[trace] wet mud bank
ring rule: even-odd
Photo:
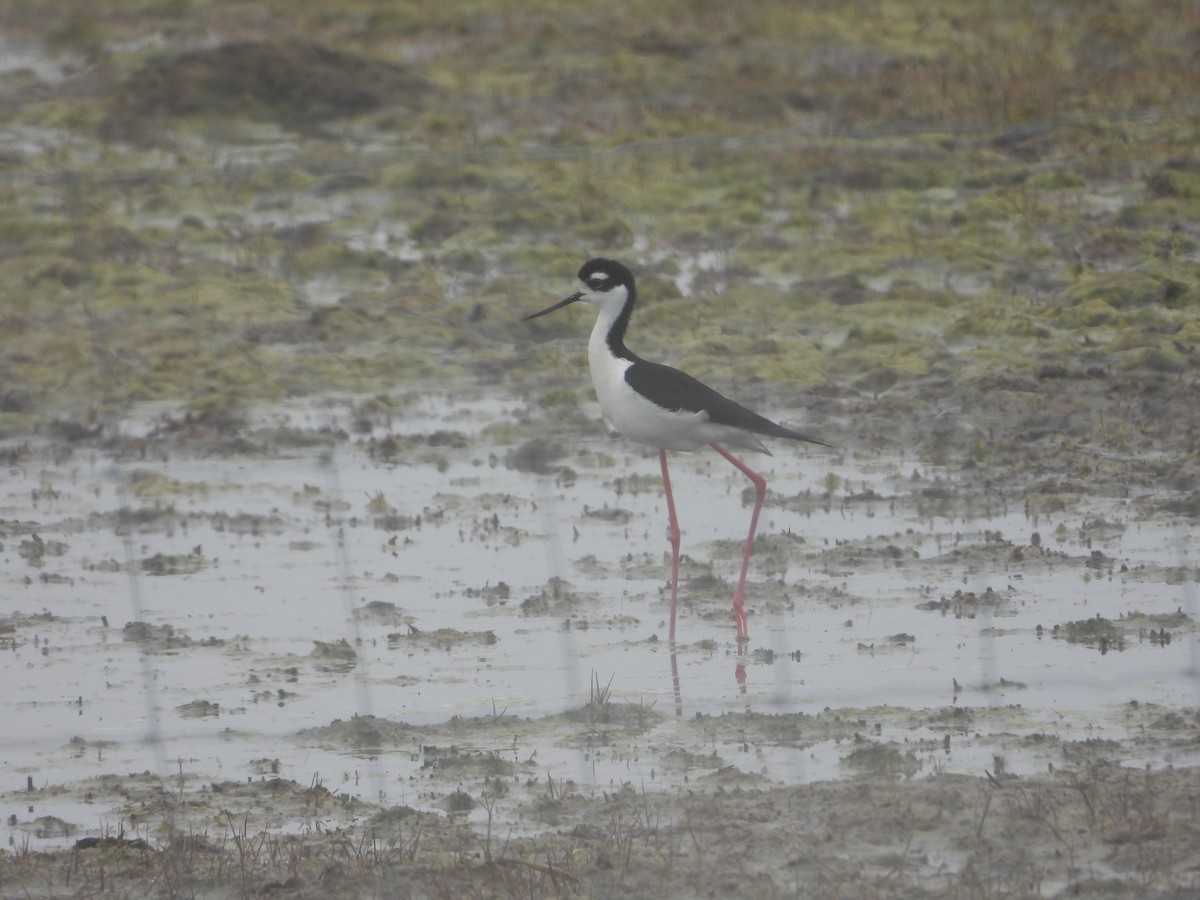
[[[1081,455],[1042,443],[1022,446],[1023,464],[933,465],[915,453],[781,450],[765,467],[771,485],[748,584],[751,642],[739,646],[728,606],[750,497],[739,474],[713,454],[676,455],[676,487],[684,532],[679,645],[665,642],[668,582],[665,512],[655,457],[608,435],[562,442],[551,421],[491,390],[409,398],[385,429],[352,431],[362,398],[266,409],[250,417],[236,452],[195,452],[206,445],[131,419],[124,441],[137,455],[91,445],[14,447],[0,523],[11,609],[0,622],[4,653],[8,833],[7,884],[63,886],[64,870],[94,886],[115,865],[132,886],[180,879],[217,893],[284,886],[298,895],[455,894],[464,890],[607,893],[822,892],[834,895],[1104,892],[1190,885],[1198,771],[1195,580],[1186,491],[1095,455],[1087,491],[1060,469]],[[525,443],[495,443],[491,430],[508,419],[525,421]]]

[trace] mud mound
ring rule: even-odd
[[[294,41],[233,43],[150,60],[120,86],[105,128],[108,137],[135,137],[149,133],[155,119],[188,116],[241,116],[277,122],[286,127],[303,130],[332,119],[354,117],[392,104],[418,110],[431,89],[426,81],[402,66],[350,55],[313,43]]]

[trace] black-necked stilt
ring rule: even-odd
[[[674,642],[678,585],[680,532],[671,489],[666,450],[693,450],[708,444],[746,475],[755,486],[756,500],[743,553],[743,562],[732,604],[739,641],[748,638],[744,601],[745,582],[759,516],[765,499],[766,480],[723,447],[722,443],[770,455],[769,449],[757,438],[757,434],[819,444],[823,441],[778,424],[738,404],[685,373],[668,366],[643,360],[626,347],[624,339],[636,299],[635,277],[625,265],[605,258],[590,259],[579,271],[580,290],[548,308],[524,318],[532,320],[580,300],[596,305],[600,310],[588,344],[589,365],[598,400],[607,419],[625,437],[658,448],[669,518],[669,538],[672,548],[672,589],[669,636]]]

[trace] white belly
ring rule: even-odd
[[[659,449],[676,450],[693,450],[710,443],[727,439],[730,428],[709,423],[705,412],[679,412],[667,410],[646,399],[631,388],[625,379],[625,372],[633,363],[612,356],[601,341],[599,348],[589,344],[589,362],[593,382],[601,409],[612,426],[625,437]]]

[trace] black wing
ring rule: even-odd
[[[705,412],[711,422],[738,428],[754,433],[820,444],[825,442],[780,425],[733,401],[684,372],[665,365],[640,360],[626,370],[625,379],[632,388],[659,406],[672,411]]]

